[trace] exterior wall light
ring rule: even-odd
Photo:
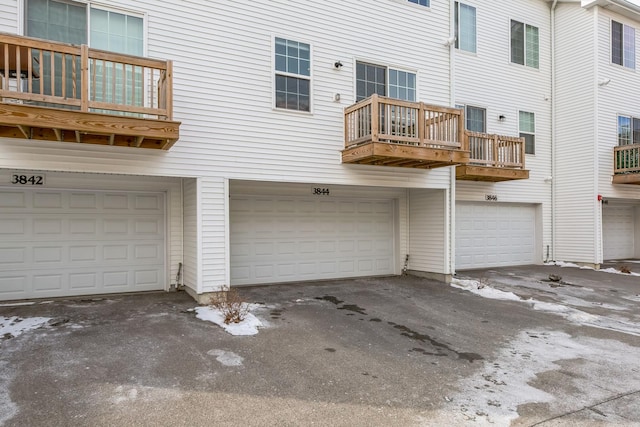
[[[344,65],[340,62],[342,61],[336,61],[334,64],[334,68],[338,70]]]

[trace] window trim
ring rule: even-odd
[[[635,54],[636,50],[636,27],[626,24],[620,21],[614,19],[610,19],[609,38],[609,47],[610,51],[609,58],[611,65],[620,67],[624,69],[636,71],[636,66],[637,58]],[[621,64],[614,62],[613,57],[613,27],[614,23],[620,24],[622,27],[622,33],[621,35],[622,39],[621,60]],[[625,49],[624,38],[625,28],[633,29],[634,33],[633,46],[634,57],[633,58],[633,65],[632,67],[625,65]]]
[[[272,110],[282,112],[297,114],[309,115],[313,114],[314,93],[313,86],[314,75],[313,58],[313,45],[307,40],[296,38],[286,37],[274,34],[271,34],[271,66],[272,86],[271,90],[272,102]],[[310,64],[308,76],[276,70],[276,40],[277,38],[289,41],[306,44],[309,46],[309,62]],[[288,109],[288,108],[277,107],[276,90],[276,79],[278,75],[308,80],[309,84],[309,110]]]
[[[525,155],[536,155],[536,138],[537,132],[536,117],[536,113],[532,111],[520,110],[519,108],[518,113],[518,133],[521,138],[523,133],[525,134],[533,136],[533,152],[527,152],[526,148],[526,140],[525,143]],[[533,132],[529,131],[523,131],[521,128],[520,113],[527,113],[533,115],[533,128],[534,126]]]
[[[455,38],[454,45],[455,49],[461,52],[465,52],[469,54],[477,54],[478,46],[478,38],[477,15],[477,9],[476,7],[460,1],[454,1],[454,20]],[[473,51],[460,48],[460,42],[461,36],[460,15],[461,5],[463,5],[472,8],[474,11],[474,20],[475,26],[473,36],[474,34],[474,45],[475,49]]]
[[[525,67],[529,69],[538,70],[540,69],[540,49],[541,45],[540,40],[540,27],[514,18],[509,18],[509,63],[514,65],[519,66]],[[513,61],[512,52],[512,23],[515,22],[523,25],[523,63],[521,64]],[[538,29],[538,49],[536,61],[538,66],[527,65],[527,27],[532,27]]]

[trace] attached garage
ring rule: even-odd
[[[635,208],[632,206],[611,206],[605,205],[603,208],[603,255],[605,260],[609,260],[630,258],[634,258],[635,252]]]
[[[279,195],[260,196],[250,195],[232,195],[230,207],[231,247],[231,285],[239,285],[395,274],[395,241],[394,237],[395,211],[393,199],[365,199],[338,197]]]
[[[163,290],[166,284],[165,213],[165,194],[158,192],[145,192],[0,189],[0,299],[42,298],[94,294],[157,290]]]
[[[456,207],[456,270],[492,267],[533,264],[536,262],[535,253],[535,235],[536,211],[535,206],[524,204],[457,202]]]

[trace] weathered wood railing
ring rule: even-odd
[[[640,173],[640,144],[631,144],[633,145],[616,146],[614,149],[614,174]]]
[[[525,138],[466,131],[470,153],[470,163],[490,167],[496,167],[518,169],[525,169]]]
[[[466,139],[464,133],[464,119],[462,110],[458,109],[431,105],[420,102],[410,102],[373,95],[345,109],[345,148],[368,142],[385,142],[425,147],[467,150]]]
[[[172,61],[158,60],[92,49],[85,45],[79,46],[8,34],[0,33],[0,100],[11,99],[21,102],[58,108],[75,109],[79,111],[120,114],[145,118],[172,120]]]

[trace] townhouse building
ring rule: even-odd
[[[638,16],[625,0],[588,3],[521,0],[505,8],[488,1],[390,0],[305,2],[149,1],[0,0],[0,300],[170,289],[181,285],[197,300],[229,286],[396,274],[406,271],[447,280],[457,269],[538,263],[556,258],[595,264],[614,254],[601,248],[619,245],[597,234],[609,218],[628,216],[638,237],[637,186],[630,185],[634,164],[625,164],[624,184],[612,183],[614,157],[618,145],[635,146],[618,129],[630,129],[639,113],[633,108],[633,70],[608,60],[611,22],[621,23],[628,56],[628,34]],[[593,99],[577,91],[580,60],[592,64],[583,77]],[[609,84],[598,85],[592,66],[596,58],[611,75]],[[602,165],[594,178],[586,179],[577,159]],[[583,26],[584,38],[567,31],[560,21]],[[578,55],[590,36],[590,60]],[[593,109],[615,116],[606,125]],[[402,31],[387,25],[402,16]],[[596,200],[601,193],[608,204]]]

